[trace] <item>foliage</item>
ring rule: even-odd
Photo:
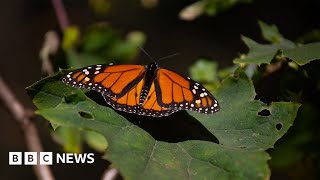
[[[210,16],[214,16],[229,9],[238,4],[246,3],[250,3],[254,0],[200,0],[188,6],[181,10],[179,17],[184,20],[193,20],[204,13]]]
[[[320,44],[319,42],[302,45],[296,45],[291,41],[286,39],[279,33],[277,28],[273,25],[268,26],[268,25],[260,21],[260,27],[262,31],[263,38],[272,44],[260,44],[249,38],[242,35],[242,39],[249,49],[249,53],[246,55],[242,55],[238,58],[234,60],[235,63],[260,64],[264,63],[266,64],[270,63],[273,58],[288,58],[292,60],[296,63],[300,65],[304,65],[308,63],[313,60],[320,59]]]
[[[310,33],[299,38],[297,42],[303,42],[305,37],[307,42],[313,42],[308,44],[297,44],[284,38],[274,25],[268,25],[262,22],[259,22],[263,37],[267,41],[272,44],[262,45],[254,42],[250,39],[244,38],[249,48],[248,54],[242,55],[234,61],[242,66],[251,63],[258,65],[257,70],[253,76],[254,84],[258,93],[257,97],[265,102],[280,101],[290,101],[303,103],[295,121],[295,125],[290,130],[281,140],[276,143],[275,149],[269,150],[273,159],[269,163],[274,172],[287,172],[290,176],[298,179],[307,177],[311,179],[319,176],[316,169],[319,165],[319,159],[320,155],[318,149],[313,146],[319,142],[319,123],[317,120],[320,115],[318,110],[319,106],[319,82],[320,76],[319,71],[320,65],[318,59],[320,58],[319,49],[319,42],[315,42],[316,36],[311,40]]]
[[[317,99],[304,102],[304,98],[308,96],[308,92],[304,85],[310,83],[315,87],[314,94],[318,93],[319,76],[312,67],[315,63],[318,68],[320,43],[299,44],[289,40],[282,36],[276,26],[259,21],[263,39],[270,44],[262,44],[242,35],[242,39],[249,48],[249,52],[234,60],[235,65],[218,71],[218,64],[207,59],[202,59],[198,61],[190,68],[191,76],[205,85],[215,96],[219,100],[221,111],[213,115],[206,115],[193,112],[180,111],[168,117],[156,118],[144,117],[115,111],[106,104],[98,93],[73,88],[64,84],[60,80],[64,71],[60,71],[54,75],[43,79],[28,87],[27,90],[38,110],[35,112],[50,121],[54,129],[53,138],[68,152],[81,152],[83,141],[96,150],[104,153],[103,158],[111,162],[113,166],[117,168],[125,179],[150,179],[156,177],[164,179],[267,179],[271,176],[268,164],[270,157],[269,152],[273,158],[270,162],[271,167],[277,169],[286,169],[305,157],[305,152],[310,152],[300,147],[312,143],[314,133],[306,130],[311,129],[315,132],[319,129],[311,125],[318,115],[314,103]],[[63,34],[62,48],[68,67],[76,68],[94,64],[107,63],[111,60],[117,63],[129,63],[140,53],[137,47],[143,45],[146,38],[142,32],[129,32],[126,39],[109,25],[105,24],[97,24],[90,27],[83,32],[76,26],[68,27]],[[202,14],[215,15],[241,3],[250,3],[252,0],[200,0],[189,6],[181,12],[180,17],[186,20],[192,20]],[[109,9],[110,5],[108,1],[96,0],[90,2],[92,7],[100,15],[105,14]],[[286,134],[296,118],[300,128],[294,127]],[[273,85],[268,84],[268,80],[275,77],[277,81]],[[302,37],[298,42],[304,42]],[[308,123],[302,122],[305,118]]]
[[[190,76],[195,80],[198,82],[199,82],[204,85],[207,89],[212,90],[216,89],[219,83],[218,80],[218,65],[216,62],[208,60],[209,59],[199,59],[195,64],[190,67]],[[229,72],[228,75],[230,74]]]
[[[111,61],[114,63],[121,63],[128,62],[133,59],[138,55],[139,51],[138,47],[143,45],[145,41],[145,35],[141,32],[136,31],[128,33],[126,39],[124,39],[113,29],[109,25],[105,24],[98,24],[90,26],[83,34],[81,38],[79,30],[77,27],[71,27],[66,30],[64,34],[63,40],[64,44],[69,44],[63,46],[67,56],[67,62],[70,67],[77,68],[94,64],[108,63]]]
[[[208,178],[213,177],[225,178],[229,177],[242,178],[264,179],[270,175],[266,163],[269,158],[264,151],[269,148],[285,133],[292,124],[297,112],[299,105],[294,103],[274,103],[268,106],[261,102],[254,99],[255,95],[253,85],[241,70],[235,77],[231,76],[223,81],[215,93],[223,108],[228,106],[215,115],[210,116],[197,114],[189,112],[190,116],[185,114],[180,117],[186,121],[199,121],[209,133],[218,138],[219,144],[201,140],[190,140],[174,143],[163,142],[155,139],[147,132],[110,108],[97,104],[89,98],[80,90],[67,86],[59,81],[61,74],[46,78],[36,83],[27,89],[38,109],[37,113],[59,126],[68,126],[100,133],[106,138],[109,145],[104,157],[109,160],[120,170],[124,177],[129,179],[142,178],[148,179],[156,175],[163,178],[185,178],[190,177],[197,178],[204,177]],[[270,115],[258,115],[263,110],[269,111]],[[280,129],[277,125],[281,124]]]

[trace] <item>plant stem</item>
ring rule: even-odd
[[[60,0],[52,0],[52,4],[54,8],[55,12],[56,15],[58,20],[61,31],[64,31],[69,25],[70,24],[69,21],[65,8],[62,1]]]
[[[28,151],[35,152],[39,152],[43,151],[43,147],[42,147],[35,124],[31,121],[30,117],[30,111],[23,107],[23,106],[16,98],[4,81],[0,75],[0,98],[11,114],[19,125],[22,130],[23,131]],[[38,178],[38,179],[49,180],[53,180],[54,178],[50,169],[49,166],[45,165],[34,165],[33,168],[35,173]]]

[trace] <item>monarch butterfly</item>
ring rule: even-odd
[[[200,112],[200,113],[211,114],[219,111],[219,106],[218,102],[211,93],[198,83],[194,81],[189,77],[185,78],[174,72],[160,67],[155,61],[147,65],[117,65],[109,64],[88,66],[66,73],[62,79],[63,82],[74,87],[88,89],[97,91],[101,93],[107,103],[117,110],[131,113],[135,113],[139,115],[156,117],[167,116],[179,110],[190,110]]]

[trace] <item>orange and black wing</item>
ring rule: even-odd
[[[68,84],[74,87],[88,89],[97,91],[101,93],[106,96],[118,98],[122,97],[126,94],[142,80],[146,71],[144,66],[138,65],[114,65],[110,64],[108,65],[95,65],[86,67],[72,71],[66,74],[62,79],[63,82]]]
[[[185,78],[174,72],[166,69],[160,68],[157,72],[157,77],[154,81],[156,93],[157,101],[161,107],[162,107],[177,111],[178,110],[189,110],[196,111],[201,113],[210,114],[219,111],[219,106],[218,102],[212,94],[200,84],[196,82],[189,78]]]
[[[150,89],[143,104],[142,105],[139,110],[139,114],[144,115],[156,117],[167,116],[179,110],[177,109],[173,109],[169,107],[164,107],[160,105],[156,87],[154,82],[153,82],[150,87]]]
[[[167,116],[177,111],[178,110],[173,110],[163,107],[160,106],[157,101],[154,83],[151,86],[148,94],[147,97],[142,105],[139,105],[140,100],[140,96],[145,80],[141,79],[139,83],[134,86],[129,92],[120,98],[112,98],[108,96],[104,95],[103,95],[107,103],[117,110],[124,111],[130,113],[134,113],[145,116],[151,116],[156,117]]]

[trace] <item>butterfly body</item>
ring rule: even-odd
[[[167,116],[179,110],[191,110],[206,114],[211,114],[219,111],[219,106],[217,100],[203,86],[189,78],[190,77],[185,78],[175,72],[162,68],[161,69],[157,63],[153,62],[145,66],[139,65],[116,65],[110,64],[89,66],[67,73],[62,79],[63,82],[77,88],[83,88],[93,90],[100,92],[108,104],[112,106],[114,109],[146,116],[152,116],[156,117]]]
[[[159,67],[157,63],[153,62],[145,66],[146,70],[146,73],[144,79],[145,79],[145,83],[144,84],[141,92],[140,97],[139,105],[142,106],[147,96],[149,91],[152,84],[152,83],[156,77],[156,74]]]

